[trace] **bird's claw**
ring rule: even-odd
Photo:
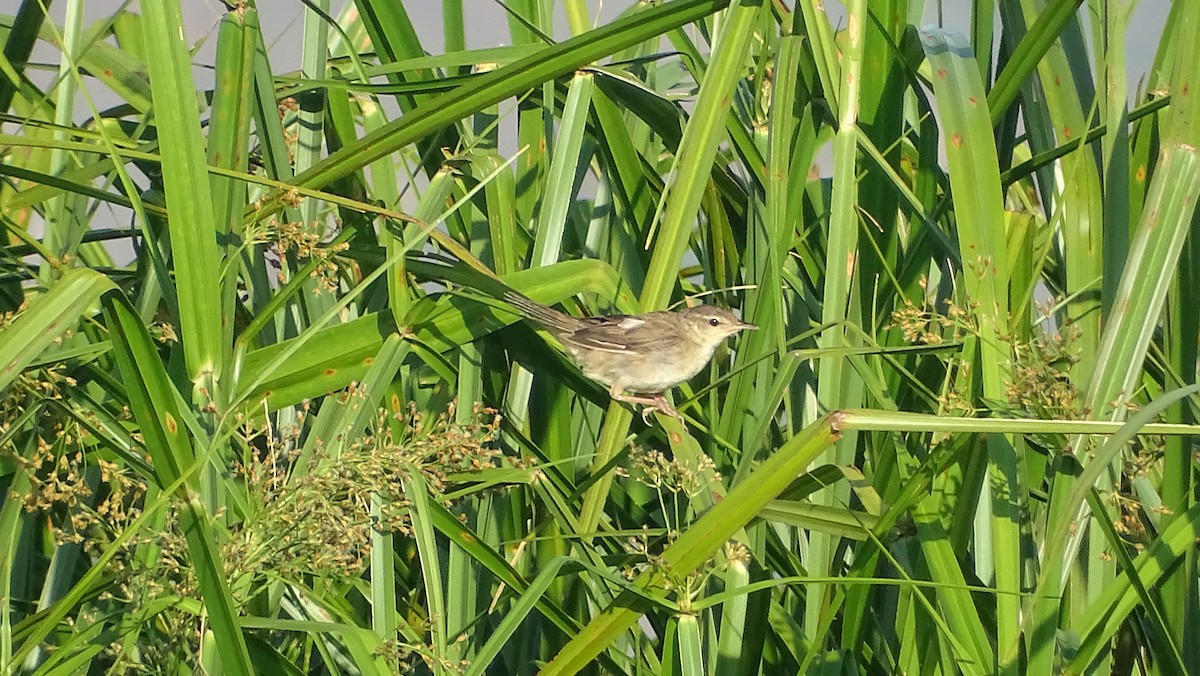
[[[663,394],[653,395],[652,401],[647,403],[642,410],[642,416],[644,423],[648,426],[650,425],[649,416],[652,412],[659,412],[672,417],[679,421],[681,424],[685,422],[682,415],[676,411]]]

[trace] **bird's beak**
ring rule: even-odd
[[[738,328],[742,330],[758,330],[759,326],[744,322],[740,322]]]

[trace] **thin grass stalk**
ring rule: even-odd
[[[47,283],[62,272],[58,269],[74,256],[86,227],[79,211],[84,206],[80,196],[65,192],[49,201],[45,215],[44,243],[54,257],[43,262],[40,277]],[[74,73],[81,48],[83,14],[85,3],[78,0],[69,0],[66,5],[64,25],[59,48],[62,55],[54,90],[55,115],[54,122],[60,129],[54,133],[56,138],[66,140],[66,128],[71,127],[75,109],[75,98],[79,83]],[[59,175],[66,171],[71,159],[64,149],[56,148],[50,151],[48,174]]]
[[[324,114],[319,105],[324,97],[339,95],[334,91],[315,91],[306,93],[295,102],[300,106],[295,117],[297,124],[294,163],[295,170],[301,172],[319,161],[324,140]],[[301,77],[317,80],[326,78],[329,49],[329,25],[325,18],[330,12],[330,0],[315,0],[310,8],[304,11]],[[307,199],[300,203],[299,214],[303,223],[315,223],[322,204],[315,200]],[[395,185],[391,182],[391,196],[394,197]]]
[[[321,413],[329,428],[338,432],[324,438],[328,441],[321,449],[329,458],[326,464],[335,463],[342,453],[353,452],[349,447],[368,432],[375,420],[381,404],[385,403],[388,390],[411,346],[396,333],[387,339],[361,384],[361,396],[350,398],[341,406],[322,408]],[[371,536],[370,571],[371,626],[382,642],[397,638],[396,568],[393,562],[395,535],[373,528]],[[383,496],[375,495],[370,507],[372,518],[379,518]],[[304,474],[293,472],[291,477],[298,478]],[[382,435],[385,430],[375,429],[375,434]]]
[[[856,323],[858,319],[851,296],[853,283],[858,267],[859,218],[855,206],[858,196],[856,132],[861,102],[861,81],[865,46],[866,2],[859,1],[847,3],[848,25],[835,87],[827,91],[836,92],[838,125],[833,144],[832,194],[830,199],[828,241],[826,252],[821,323],[828,327],[819,339],[819,347],[828,350],[843,347],[846,341],[842,322]],[[844,360],[831,358],[819,361],[817,378],[817,400],[824,411],[858,406],[862,382],[853,374]],[[805,620],[806,639],[814,646],[824,639],[815,634],[827,607],[830,591],[825,585],[815,584],[806,589]],[[806,564],[811,573],[822,576],[831,572],[836,541],[823,533],[810,533]],[[815,464],[852,462],[857,449],[857,435],[848,435],[826,454],[814,459]],[[814,495],[814,504],[829,506],[845,502],[845,490],[836,490]]]

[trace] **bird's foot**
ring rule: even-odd
[[[642,411],[642,415],[644,422],[648,425],[650,424],[648,416],[652,412],[657,411],[674,418],[683,423],[684,419],[682,415],[678,413],[662,393],[657,393],[648,398]]]
[[[636,393],[626,394],[614,385],[610,390],[610,396],[616,400],[628,403],[642,405],[642,417],[645,424],[650,427],[650,414],[654,412],[660,412],[676,419],[683,423],[685,419],[673,407],[663,393]]]

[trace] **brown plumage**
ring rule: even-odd
[[[539,323],[562,343],[568,354],[587,376],[609,386],[609,394],[616,400],[647,405],[643,412],[643,419],[648,422],[648,412],[655,410],[682,419],[666,399],[663,392],[693,377],[709,362],[717,346],[730,336],[743,330],[758,328],[741,321],[730,311],[714,306],[703,305],[676,312],[659,311],[636,315],[617,315],[577,318],[536,302],[514,291],[507,291],[503,299],[527,317]]]

